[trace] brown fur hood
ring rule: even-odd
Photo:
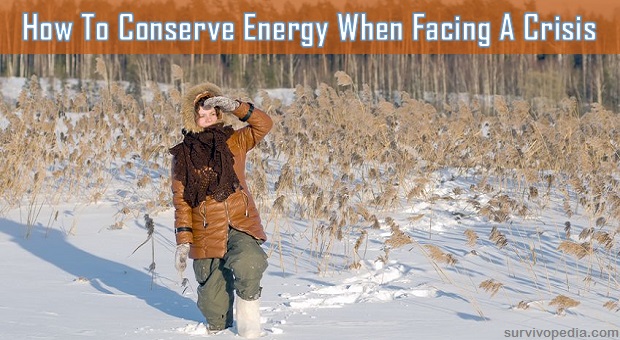
[[[191,87],[184,96],[181,108],[181,113],[183,120],[183,125],[185,130],[196,133],[202,131],[202,129],[196,125],[194,117],[195,113],[194,108],[197,101],[204,97],[222,96],[222,90],[217,85],[207,82],[201,84]]]

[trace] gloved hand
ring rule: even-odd
[[[222,96],[215,96],[217,97],[212,97],[205,100],[203,106],[206,107],[218,107],[222,110],[226,112],[231,112],[238,108],[240,104],[238,101]]]
[[[177,245],[175,255],[175,267],[179,273],[180,274],[182,274],[185,270],[187,266],[187,260],[190,247],[189,243],[185,243]]]

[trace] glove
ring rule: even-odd
[[[185,270],[187,266],[187,259],[190,248],[190,247],[189,243],[185,243],[177,245],[175,255],[175,267],[179,273],[180,274],[182,274]]]
[[[226,97],[220,96],[215,96],[217,97],[212,97],[205,100],[203,106],[206,107],[218,107],[222,110],[226,112],[231,112],[235,110],[239,107],[240,103],[237,101]]]

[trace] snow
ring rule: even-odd
[[[437,173],[429,186],[435,195],[444,196],[461,187],[464,193],[449,199],[403,201],[380,217],[380,229],[368,229],[368,236],[357,254],[361,257],[358,269],[348,268],[352,260],[343,255],[323,258],[302,235],[310,226],[300,221],[270,222],[264,224],[270,239],[264,246],[270,255],[269,264],[262,283],[261,320],[265,339],[497,339],[519,334],[523,338],[561,338],[559,332],[618,331],[620,324],[617,310],[603,307],[606,302],[618,300],[618,257],[593,257],[580,260],[557,251],[558,244],[565,239],[564,223],[570,219],[573,228],[572,239],[579,242],[578,233],[592,223],[580,210],[569,219],[562,212],[562,197],[553,194],[530,218],[511,217],[507,222],[492,222],[471,207],[471,181],[456,171]],[[196,283],[190,268],[184,273],[190,283],[186,288],[174,267],[173,211],[169,209],[151,216],[156,224],[153,240],[136,249],[147,238],[144,217],[131,216],[124,219],[122,228],[117,228],[118,202],[106,197],[96,203],[66,202],[51,206],[43,205],[34,223],[27,223],[30,211],[27,204],[12,210],[0,209],[0,269],[0,339],[193,339],[211,337],[218,339],[239,339],[234,327],[216,335],[207,335],[203,318],[196,306]],[[386,217],[391,217],[414,242],[385,253],[385,241],[392,235]],[[428,245],[435,245],[458,260],[454,266],[430,259]],[[549,302],[561,293],[581,303],[560,312]],[[488,238],[494,226],[508,239],[508,245],[501,249]],[[115,179],[109,186],[109,193],[133,192],[122,179]],[[480,283],[490,278],[504,285],[493,295],[480,287]],[[475,246],[468,246],[465,229],[474,229],[480,238]],[[475,193],[480,204],[492,199],[492,194]],[[4,83],[3,95],[12,96]],[[149,265],[154,262],[156,270],[149,272]]]
[[[605,302],[617,296],[617,286],[613,283],[607,288],[603,279],[590,288],[580,278],[584,269],[569,258],[562,258],[552,251],[562,217],[552,213],[541,216],[535,231],[527,227],[528,221],[503,231],[511,241],[532,242],[539,251],[539,264],[532,267],[509,251],[500,251],[484,239],[476,248],[477,255],[472,255],[463,235],[464,227],[475,226],[479,235],[487,235],[493,224],[478,216],[469,215],[457,221],[450,212],[456,208],[448,204],[434,203],[435,221],[442,229],[427,231],[422,224],[405,228],[408,210],[428,210],[426,202],[418,202],[391,216],[418,242],[436,245],[458,257],[459,263],[454,267],[440,265],[437,269],[415,244],[392,250],[386,263],[377,260],[385,234],[385,230],[371,230],[365,258],[357,270],[334,267],[326,273],[318,273],[310,258],[296,260],[286,254],[302,244],[292,245],[285,249],[283,263],[274,251],[263,281],[262,322],[266,339],[457,339],[495,339],[503,337],[506,330],[568,330],[576,327],[585,330],[618,330],[617,312],[601,307]],[[37,223],[30,227],[24,222],[25,208],[8,211],[0,220],[0,246],[4,252],[0,262],[4,277],[0,282],[0,339],[68,339],[86,337],[97,339],[182,339],[207,336],[202,317],[195,304],[195,284],[190,269],[185,273],[191,281],[184,294],[180,278],[173,268],[174,241],[172,210],[155,215],[154,256],[156,265],[154,277],[148,270],[151,259],[150,243],[132,253],[146,238],[143,219],[136,218],[121,229],[109,228],[115,221],[116,207],[107,201],[78,208],[70,204],[59,207],[43,207]],[[564,288],[566,279],[571,281],[570,288],[563,289],[582,303],[577,307],[568,309],[564,315],[558,315],[549,302],[556,294],[549,292]],[[478,288],[478,283],[490,277],[505,284],[494,297]],[[233,328],[215,336],[221,339],[237,338]],[[517,308],[519,301],[527,301],[528,310]],[[51,217],[57,209],[60,213],[55,220]],[[268,242],[265,247],[269,249],[275,245]],[[267,225],[268,232],[273,233],[272,226]]]

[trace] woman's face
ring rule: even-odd
[[[217,116],[216,109],[214,108],[205,109],[205,108],[201,106],[195,115],[195,122],[199,127],[204,128],[208,127],[216,123],[218,119]]]

